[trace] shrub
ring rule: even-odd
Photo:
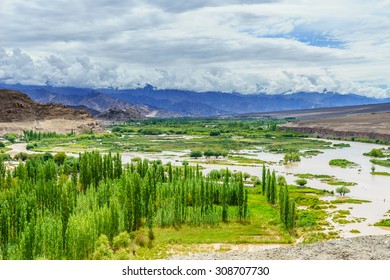
[[[9,142],[14,143],[15,143],[15,142],[18,137],[18,135],[13,133],[8,133],[4,135],[4,138],[8,140]]]
[[[210,150],[206,150],[204,153],[205,158],[206,157],[209,157],[214,156],[214,152]]]
[[[64,162],[66,158],[66,156],[65,152],[60,152],[56,154],[53,159],[54,159],[54,160],[58,165],[62,165]]]
[[[284,156],[284,161],[286,164],[290,162],[299,162],[300,160],[300,155],[297,153],[286,153]]]
[[[219,136],[220,135],[220,131],[218,130],[211,130],[209,135],[212,136]]]
[[[10,161],[11,159],[10,155],[5,153],[0,153],[0,161]]]
[[[34,145],[29,143],[29,144],[26,145],[26,150],[32,150],[35,146]]]
[[[193,158],[198,158],[203,156],[201,155],[203,155],[201,151],[197,150],[194,150],[193,152],[192,150],[189,156]]]
[[[136,245],[140,246],[141,247],[146,247],[149,242],[148,238],[148,234],[146,233],[147,232],[141,231],[137,233],[134,240]]]
[[[300,187],[304,187],[307,183],[307,180],[302,178],[298,179],[295,181]]]
[[[46,161],[54,158],[52,154],[49,152],[45,152],[43,156],[43,160]]]
[[[27,153],[21,152],[17,154],[14,156],[15,161],[16,160],[20,160],[24,161],[28,159],[29,155]]]
[[[118,236],[114,237],[113,242],[113,247],[116,251],[117,250],[121,248],[126,248],[130,246],[131,242],[130,236],[128,232],[121,232]]]
[[[113,259],[116,260],[130,260],[131,258],[130,259],[130,254],[126,249],[122,248],[120,249],[114,253]]]
[[[362,154],[366,156],[377,157],[383,157],[384,155],[383,156],[383,151],[381,149],[377,149],[373,148],[370,152]]]
[[[96,242],[96,248],[93,254],[93,259],[96,260],[108,260],[112,259],[113,252],[111,248],[110,247],[109,241],[106,235],[101,235]]]
[[[118,133],[122,132],[122,128],[117,126],[115,128],[114,126],[111,130],[112,134],[113,133],[120,132]]]

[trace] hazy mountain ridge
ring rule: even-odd
[[[319,108],[381,103],[390,101],[390,99],[379,99],[352,94],[341,94],[329,92],[322,93],[312,92],[302,92],[286,94],[277,94],[271,95],[262,93],[256,94],[249,94],[214,92],[198,92],[170,89],[156,89],[149,85],[142,88],[117,90],[119,89],[97,89],[66,87],[11,85],[0,85],[0,87],[5,87],[22,91],[29,95],[32,99],[45,103],[52,102],[75,106],[84,106],[100,112],[115,108],[119,110],[128,110],[140,113],[145,116],[164,117],[193,116],[197,117],[247,113]]]

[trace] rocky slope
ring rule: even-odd
[[[321,137],[337,137],[348,138],[352,137],[359,138],[367,138],[390,142],[390,107],[389,112],[385,112],[362,114],[355,114],[343,117],[329,118],[310,120],[304,120],[288,123],[281,126],[282,130],[293,130],[298,132],[318,135]]]
[[[111,108],[97,115],[96,118],[106,121],[117,122],[124,122],[130,120],[140,120],[145,119],[145,116],[138,110],[129,108],[127,109],[123,109]]]
[[[75,110],[63,105],[55,104],[41,104],[30,99],[26,94],[16,91],[4,89],[0,89],[0,133],[13,132],[20,132],[26,129],[34,129],[44,131],[50,131],[67,132],[71,130],[100,130],[99,123],[92,118],[91,114],[84,110]]]
[[[183,256],[174,256],[170,259],[203,260],[289,260],[390,260],[390,235],[385,235],[381,236],[365,236],[335,240],[310,244],[303,244],[292,246],[269,249],[264,249],[264,247],[255,247],[250,250],[244,251],[235,251],[212,253],[206,253]]]

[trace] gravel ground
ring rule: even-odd
[[[390,235],[383,235],[379,236],[366,236],[334,240],[330,241],[310,244],[301,244],[293,246],[283,247],[271,249],[265,249],[258,246],[256,250],[246,251],[233,251],[213,253],[207,253],[195,254],[184,256],[174,256],[170,259],[201,260],[257,260],[261,259],[268,260],[390,260]]]

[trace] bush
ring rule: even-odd
[[[204,153],[205,158],[206,157],[209,157],[214,156],[214,152],[210,150],[206,150]]]
[[[363,155],[373,157],[383,157],[384,155],[383,156],[383,151],[380,149],[374,149],[376,148],[373,149],[369,152],[368,153],[364,153]]]
[[[29,143],[29,144],[26,145],[26,150],[32,150],[35,146],[34,145]]]
[[[14,143],[15,143],[15,142],[18,137],[18,135],[13,133],[8,133],[4,135],[4,138],[8,140],[9,142]]]
[[[111,130],[112,134],[113,133],[120,132],[118,133],[122,132],[122,128],[117,126],[115,128],[114,126]]]
[[[110,247],[109,241],[106,235],[101,235],[96,242],[96,248],[93,254],[93,259],[96,260],[108,260],[112,259],[113,252],[111,248]]]
[[[298,179],[295,181],[300,187],[304,187],[307,183],[307,180],[302,178]]]
[[[134,240],[136,245],[140,246],[141,247],[146,247],[149,242],[148,235],[147,233],[143,231],[139,231],[135,236]]]
[[[46,161],[54,158],[52,154],[49,152],[45,152],[43,156],[43,160]]]
[[[300,155],[297,153],[286,153],[284,157],[284,161],[286,164],[290,162],[299,162],[300,160]]]
[[[14,156],[15,161],[16,160],[20,160],[25,161],[28,159],[29,155],[27,153],[21,152],[17,154]]]
[[[222,178],[222,175],[220,171],[216,170],[212,169],[214,170],[211,170],[209,174],[210,178],[214,179],[218,179],[217,180]]]
[[[4,148],[5,146],[6,145],[2,142],[0,142],[0,148]]]
[[[126,249],[122,248],[120,249],[114,253],[113,259],[116,260],[130,260],[131,258],[130,259],[130,254]]]
[[[0,153],[0,161],[10,161],[11,159],[10,155],[5,153]]]
[[[218,130],[211,130],[209,135],[212,136],[219,136],[220,135],[220,131]]]
[[[54,159],[54,161],[58,164],[56,165],[61,165],[65,162],[66,156],[65,152],[60,152],[56,154],[53,159]]]
[[[198,158],[203,156],[201,155],[203,155],[201,151],[197,150],[194,150],[193,152],[192,150],[189,156],[193,158]]]
[[[118,236],[114,237],[113,242],[113,247],[116,251],[117,250],[121,248],[126,248],[130,246],[131,242],[130,236],[129,233],[125,232],[121,232]]]

